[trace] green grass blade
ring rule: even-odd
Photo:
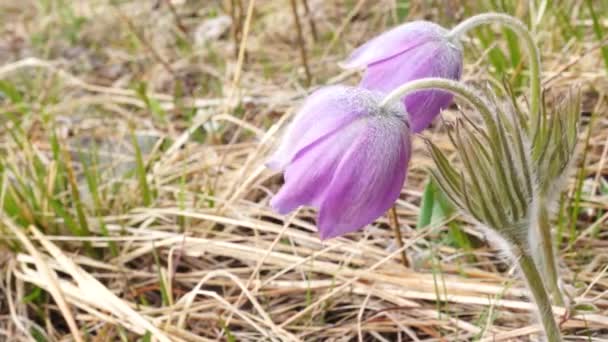
[[[152,247],[152,252],[156,266],[159,285],[160,288],[161,298],[163,306],[167,306],[171,305],[172,300],[171,299],[167,289],[167,285],[165,279],[161,270],[162,268],[156,247]]]
[[[606,38],[604,34],[603,30],[598,17],[594,9],[592,0],[586,0],[586,4],[592,19],[593,23],[593,29],[595,33],[597,39],[601,42]],[[604,61],[606,69],[608,70],[608,46],[604,45],[601,49],[601,51]]]
[[[581,165],[578,171],[577,176],[576,184],[572,198],[572,203],[570,219],[569,240],[568,248],[572,248],[577,236],[576,226],[577,228],[578,217],[581,207],[581,201],[583,190],[583,186],[586,173],[585,168],[591,135],[597,115],[597,113],[593,111],[590,121],[582,152]]]
[[[89,162],[83,162],[83,171],[92,200],[95,216],[97,216],[100,230],[103,236],[110,237],[109,232],[105,223],[101,218],[102,210],[102,201],[99,193],[99,189],[98,185],[99,181],[99,177],[97,165],[97,155],[95,147]],[[114,257],[118,256],[118,249],[116,243],[113,241],[109,241],[108,245],[111,253]],[[85,160],[84,154],[80,151],[80,160]]]
[[[145,166],[141,150],[136,136],[134,132],[131,133],[132,140],[132,144],[135,152],[136,172],[136,176],[138,180],[139,184],[140,190],[142,194],[143,203],[146,207],[151,205],[153,197],[148,184],[147,177],[146,166]]]

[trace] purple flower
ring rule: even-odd
[[[302,205],[311,206],[319,210],[317,225],[322,239],[332,238],[358,229],[372,222],[389,209],[399,196],[406,176],[411,148],[407,114],[400,103],[394,103],[385,107],[378,106],[384,95],[367,89],[342,86],[331,86],[320,89],[309,96],[300,109],[277,150],[267,165],[271,168],[284,171],[285,184],[271,201],[272,208],[283,215]]]
[[[427,77],[441,77],[457,80],[461,77],[463,59],[462,54],[462,49],[459,43],[450,41],[447,37],[447,30],[436,24],[424,21],[414,21],[397,27],[378,36],[356,49],[346,61],[340,65],[345,68],[367,68],[359,87],[385,92],[389,92],[409,81]],[[434,90],[427,90],[414,93],[405,97],[404,101],[410,120],[411,127],[414,132],[419,132],[426,128],[439,113],[451,103],[452,95],[446,92]]]

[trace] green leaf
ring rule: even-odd
[[[22,102],[22,97],[21,93],[17,90],[15,86],[8,82],[3,80],[0,80],[0,95],[3,95],[7,97],[12,103],[17,104]]]
[[[594,312],[598,312],[600,311],[598,307],[595,305],[591,303],[578,303],[580,304],[575,304],[572,310],[576,312],[582,312],[580,311],[586,312],[590,312],[590,313]]]
[[[223,320],[220,320],[219,322],[226,335],[226,340],[229,342],[236,342],[237,340]]]
[[[30,332],[32,336],[36,342],[47,342],[47,340],[44,335],[40,329],[34,326],[32,326],[30,330]]]
[[[30,293],[23,297],[21,301],[26,304],[37,302],[42,296],[43,292],[41,288],[35,285],[33,289]]]
[[[144,102],[148,110],[158,119],[165,121],[166,117],[166,113],[165,112],[158,101],[148,96],[147,84],[141,81],[135,89],[136,93],[140,99]]]
[[[421,208],[417,224],[417,228],[422,228],[431,225],[431,226],[444,221],[455,212],[455,208],[450,203],[441,190],[435,183],[434,179],[430,177],[425,187],[421,201]]]
[[[144,342],[151,342],[152,340],[152,335],[150,331],[146,331],[146,332],[142,338],[141,341]]]
[[[418,229],[428,226],[431,222],[435,202],[434,197],[434,186],[433,181],[431,178],[427,183],[423,191],[421,201],[420,212],[418,217],[417,226]]]
[[[410,0],[398,0],[396,3],[396,11],[398,22],[399,23],[405,22],[409,14],[410,6]]]
[[[495,74],[502,75],[507,68],[508,64],[507,59],[502,51],[498,47],[494,47],[489,50],[488,56],[490,63],[494,66],[495,70]],[[485,50],[491,47],[495,41],[494,37],[494,33],[489,29],[484,27],[478,30],[478,34],[477,36]]]

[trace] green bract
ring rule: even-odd
[[[457,151],[462,166],[459,170],[448,161],[444,153],[431,142],[427,140],[433,158],[437,166],[437,170],[431,170],[439,185],[454,204],[481,224],[495,231],[508,241],[524,248],[528,247],[527,233],[534,205],[535,191],[535,174],[529,151],[529,140],[522,126],[524,119],[510,101],[499,100],[486,91],[482,98],[487,108],[478,110],[484,125],[475,124],[469,115],[465,114],[449,129],[449,136]]]
[[[505,85],[506,98],[499,99],[489,89],[480,97],[488,109],[477,109],[483,121],[481,125],[474,123],[470,115],[464,114],[448,131],[460,161],[460,169],[453,166],[443,152],[427,139],[428,147],[438,168],[431,171],[441,188],[456,206],[482,224],[494,230],[507,240],[523,248],[530,248],[529,231],[536,223],[537,205],[540,201],[544,203],[549,197],[562,191],[562,179],[573,159],[577,138],[577,130],[580,113],[580,96],[571,94],[557,105],[544,105],[534,134],[529,133],[528,115],[520,109],[509,87]]]
[[[578,125],[580,117],[580,96],[579,92],[573,92],[560,102],[547,108],[546,101],[542,107],[537,126],[538,128],[533,136],[533,148],[532,155],[537,173],[537,178],[540,195],[546,198],[552,199],[562,190],[561,181],[572,163],[578,136]]]

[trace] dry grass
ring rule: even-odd
[[[396,22],[403,13],[393,5],[409,1],[307,1],[317,36],[316,41],[303,6],[299,7],[312,83],[308,89],[289,1],[182,1],[126,1],[117,6],[105,1],[18,1],[0,2],[0,81],[0,235],[0,340],[79,341],[146,340],[173,341],[236,340],[535,341],[540,328],[533,321],[533,309],[511,265],[503,262],[469,223],[457,216],[440,217],[429,227],[415,228],[430,159],[417,137],[409,176],[396,209],[412,268],[403,268],[386,216],[361,232],[321,243],[315,232],[314,213],[306,208],[284,218],[269,210],[267,202],[280,185],[280,178],[262,166],[302,97],[321,84],[358,81],[357,73],[342,73],[336,65],[352,48]],[[608,164],[607,75],[598,41],[582,0],[575,11],[568,4],[550,5],[532,26],[542,46],[545,84],[552,94],[576,84],[583,88],[587,115],[580,142],[590,130],[587,152],[564,200],[556,226],[561,233],[560,256],[563,277],[576,301],[588,305],[575,313],[556,308],[567,340],[608,341],[608,214]],[[408,18],[431,18],[450,26],[462,17],[493,8],[483,1],[452,1],[410,3]],[[501,78],[486,46],[507,48],[499,31],[485,44],[475,35],[467,45],[465,80],[476,81],[489,76]],[[450,147],[440,122],[425,134],[448,151]],[[524,78],[525,65],[507,66],[506,75]],[[466,248],[452,236],[452,228],[462,232],[472,247]],[[526,19],[530,9],[522,4],[507,6]],[[607,33],[606,5],[596,10]],[[443,116],[448,120],[459,113],[455,107]],[[230,25],[230,3],[237,25]]]

